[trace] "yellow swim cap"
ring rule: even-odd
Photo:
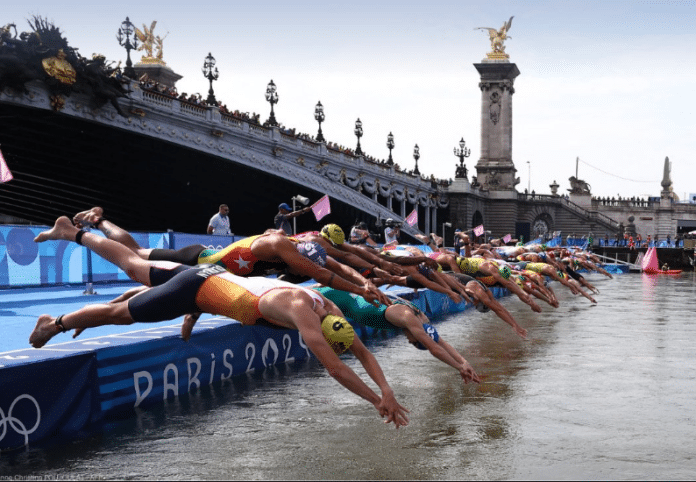
[[[321,327],[324,337],[336,354],[341,354],[348,350],[354,341],[355,332],[351,324],[345,319],[338,316],[328,314],[322,321]]]
[[[344,243],[345,239],[345,235],[341,227],[336,224],[327,224],[322,228],[321,233],[323,237],[331,242],[335,245],[340,245]]]

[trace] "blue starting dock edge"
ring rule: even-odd
[[[280,330],[259,326],[245,326],[233,319],[205,315],[197,322],[189,342],[180,338],[181,321],[175,320],[166,325],[86,339],[50,344],[40,349],[29,348],[0,353],[0,450],[11,450],[58,440],[72,439],[93,433],[111,421],[135,415],[136,409],[150,406],[219,381],[276,365],[304,360],[312,356],[296,330]],[[455,304],[445,295],[427,290],[392,289],[388,291],[410,300],[430,317],[461,311],[469,307],[466,302]],[[362,339],[393,336],[398,332],[378,330],[353,323],[356,332]],[[503,296],[508,291],[494,287],[495,297]]]

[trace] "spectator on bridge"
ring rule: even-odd
[[[651,247],[652,243],[651,236],[652,235],[648,234],[646,242],[646,247]]]
[[[667,243],[667,247],[671,247],[671,236],[672,235],[668,234],[666,239]]]
[[[209,222],[207,229],[207,234],[218,235],[231,235],[229,216],[229,207],[225,204],[221,204],[219,207],[219,212],[212,216]]]

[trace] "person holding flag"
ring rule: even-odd
[[[307,207],[294,211],[291,208],[287,203],[281,203],[278,207],[278,212],[274,218],[274,225],[276,229],[281,229],[289,236],[294,235],[293,230],[289,220],[310,211],[312,207]]]

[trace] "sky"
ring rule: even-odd
[[[378,159],[388,158],[387,135],[394,133],[393,160],[408,171],[414,168],[413,145],[420,146],[419,171],[443,179],[453,178],[459,160],[452,151],[463,137],[472,155],[465,161],[471,178],[481,154],[481,94],[478,74],[473,64],[480,63],[491,49],[488,32],[477,27],[499,28],[514,15],[505,47],[521,73],[514,82],[512,156],[520,181],[516,190],[548,194],[554,180],[563,194],[570,188],[569,177],[576,175],[590,184],[594,197],[659,197],[665,158],[669,156],[674,192],[683,200],[696,192],[696,0],[606,0],[556,1],[534,0],[324,1],[206,2],[187,3],[70,1],[60,3],[39,0],[26,4],[6,1],[0,14],[0,25],[15,22],[20,32],[30,30],[26,20],[37,14],[54,23],[83,57],[98,53],[125,65],[126,53],[115,36],[126,16],[141,30],[156,20],[155,34],[164,37],[163,60],[183,77],[177,84],[178,92],[208,94],[209,85],[201,70],[208,53],[214,56],[220,77],[213,85],[216,98],[230,109],[259,114],[264,121],[271,112],[264,94],[270,79],[276,84],[280,100],[274,108],[277,120],[287,127],[316,136],[315,105],[321,100],[326,116],[321,128],[327,141],[355,148],[354,123],[359,117],[363,124],[362,151]],[[144,52],[130,52],[134,64]]]

